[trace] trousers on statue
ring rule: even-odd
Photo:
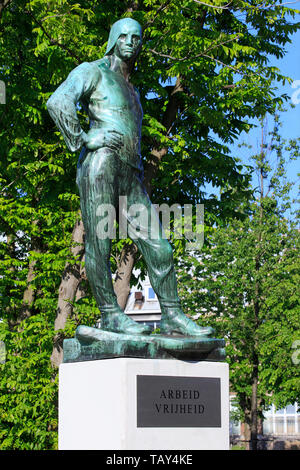
[[[110,265],[111,239],[116,238],[114,234],[114,218],[120,214],[119,221],[119,236],[120,229],[124,230],[124,221],[127,236],[132,239],[143,256],[147,266],[150,281],[162,307],[176,307],[180,305],[177,289],[177,285],[172,252],[172,247],[164,236],[157,213],[153,207],[139,176],[139,172],[122,161],[111,149],[106,147],[93,151],[83,150],[79,159],[76,181],[80,192],[81,210],[85,233],[85,263],[87,277],[101,313],[112,312],[118,307],[117,300],[113,287]]]

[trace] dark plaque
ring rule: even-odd
[[[137,427],[221,427],[221,401],[220,378],[172,376],[155,376],[137,375]]]

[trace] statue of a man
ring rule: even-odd
[[[142,170],[140,150],[141,140],[141,129],[143,113],[139,96],[129,79],[142,45],[142,29],[138,22],[130,18],[118,20],[111,28],[106,53],[103,58],[92,62],[85,62],[75,68],[49,99],[47,105],[50,114],[63,135],[68,148],[74,152],[83,147],[79,159],[77,173],[77,184],[80,192],[81,210],[86,235],[85,244],[85,262],[87,277],[101,313],[101,329],[118,333],[133,334],[144,334],[151,333],[149,327],[131,320],[120,308],[114,291],[110,269],[111,239],[97,236],[96,228],[100,218],[98,207],[109,204],[118,207],[119,196],[126,196],[128,205],[141,203],[149,216],[153,217],[153,211],[142,181]],[[151,284],[157,295],[161,308],[161,334],[178,334],[186,336],[210,335],[213,330],[208,327],[200,327],[182,313],[178,295],[171,246],[166,238],[160,233],[158,237],[152,238],[148,224],[139,228],[139,236],[134,241],[145,259]],[[76,105],[79,101],[86,110],[90,120],[90,130],[86,133],[82,130],[76,111]],[[129,215],[125,214],[129,227],[134,221]]]

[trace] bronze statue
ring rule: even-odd
[[[142,46],[142,28],[138,22],[130,18],[118,20],[111,28],[105,57],[92,62],[85,62],[75,68],[49,99],[47,105],[50,114],[63,135],[68,148],[74,152],[83,147],[78,161],[77,182],[80,194],[81,209],[86,235],[85,247],[87,276],[101,313],[101,330],[127,335],[143,335],[151,333],[149,327],[133,321],[119,307],[113,286],[109,263],[111,246],[111,239],[97,236],[96,226],[103,215],[99,215],[99,206],[110,203],[116,207],[120,196],[127,196],[128,205],[142,203],[150,218],[151,203],[144,187],[142,179],[141,148],[141,129],[143,113],[138,93],[129,80],[137,58]],[[182,313],[178,295],[171,246],[160,230],[159,237],[152,238],[148,225],[139,229],[139,237],[134,241],[145,259],[151,284],[157,295],[161,308],[161,334],[206,338],[213,333],[212,328],[199,326]],[[76,105],[79,101],[86,110],[90,120],[90,130],[86,133],[82,130],[76,111]],[[134,225],[134,217],[124,213],[129,226]]]

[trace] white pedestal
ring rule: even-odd
[[[66,450],[218,450],[229,450],[229,372],[227,363],[209,362],[189,362],[177,360],[160,360],[125,358],[61,364],[59,374],[59,450]],[[141,389],[137,390],[137,376],[153,376],[156,381],[180,380],[183,384],[185,380],[200,383],[198,378],[214,378],[218,378],[220,393],[219,404],[210,403],[205,410],[206,415],[214,414],[214,409],[219,407],[220,423],[211,427],[197,427],[194,422],[193,427],[182,427],[180,423],[180,413],[189,413],[193,420],[193,412],[202,413],[204,407],[201,403],[202,392],[195,391],[186,386],[186,391],[182,390],[176,398],[175,394],[176,390],[162,390],[162,401],[150,405],[156,407],[155,412],[163,414],[163,399],[167,404],[171,393],[173,408],[167,405],[165,411],[172,414],[163,418],[176,420],[175,426],[159,427],[138,427],[137,419],[140,414],[137,403],[137,392],[141,397]],[[195,401],[189,401],[192,396],[200,399],[196,409]],[[194,416],[195,420],[203,417]]]

